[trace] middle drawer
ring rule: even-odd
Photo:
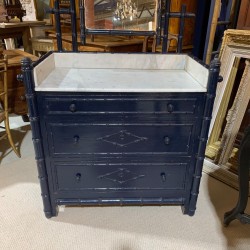
[[[46,125],[47,129],[49,153],[53,156],[70,155],[79,156],[83,154],[136,154],[154,153],[167,154],[183,154],[187,155],[191,154],[193,142],[195,139],[197,132],[194,124],[133,124],[129,125],[125,124],[120,125],[104,124],[81,124],[77,123],[73,124],[69,123],[51,123],[47,122]]]

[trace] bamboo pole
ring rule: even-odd
[[[210,32],[209,36],[209,40],[207,52],[206,57],[206,64],[208,64],[210,63],[213,49],[214,39],[217,26],[219,15],[220,17],[221,5],[221,0],[215,0],[215,3],[213,15],[212,19]]]

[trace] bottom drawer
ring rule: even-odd
[[[148,190],[185,190],[186,180],[186,176],[188,168],[188,163],[153,163],[147,164],[143,163],[121,163],[109,164],[93,163],[89,164],[73,163],[54,163],[53,170],[53,176],[54,190],[56,193],[62,191],[74,191],[83,192],[87,191],[102,192],[112,192]]]

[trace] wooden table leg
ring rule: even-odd
[[[32,54],[32,47],[31,38],[30,31],[30,27],[25,27],[23,31],[22,39],[23,43],[24,51],[29,53]]]

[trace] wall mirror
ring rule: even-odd
[[[143,31],[149,31],[156,30],[156,22],[157,14],[158,0],[94,0],[92,1],[88,0],[84,0],[84,4],[85,22],[86,28],[90,30],[120,30]]]
[[[161,44],[162,52],[166,53],[169,42],[172,38],[168,35],[169,24],[171,18],[178,18],[180,19],[178,31],[175,35],[176,40],[178,41],[177,48],[177,52],[180,53],[182,49],[182,43],[184,31],[185,18],[193,18],[195,14],[186,12],[186,5],[182,4],[181,7],[181,12],[171,12],[171,0],[94,0],[54,0],[53,8],[49,9],[47,12],[54,15],[56,29],[57,43],[58,50],[62,52],[62,33],[63,31],[61,27],[62,21],[62,15],[67,15],[67,20],[70,25],[72,36],[72,51],[77,51],[78,49],[77,45],[79,36],[82,45],[86,45],[86,37],[91,34],[91,39],[94,39],[94,35],[99,35],[132,36],[142,36],[153,39],[153,43],[157,45]]]

